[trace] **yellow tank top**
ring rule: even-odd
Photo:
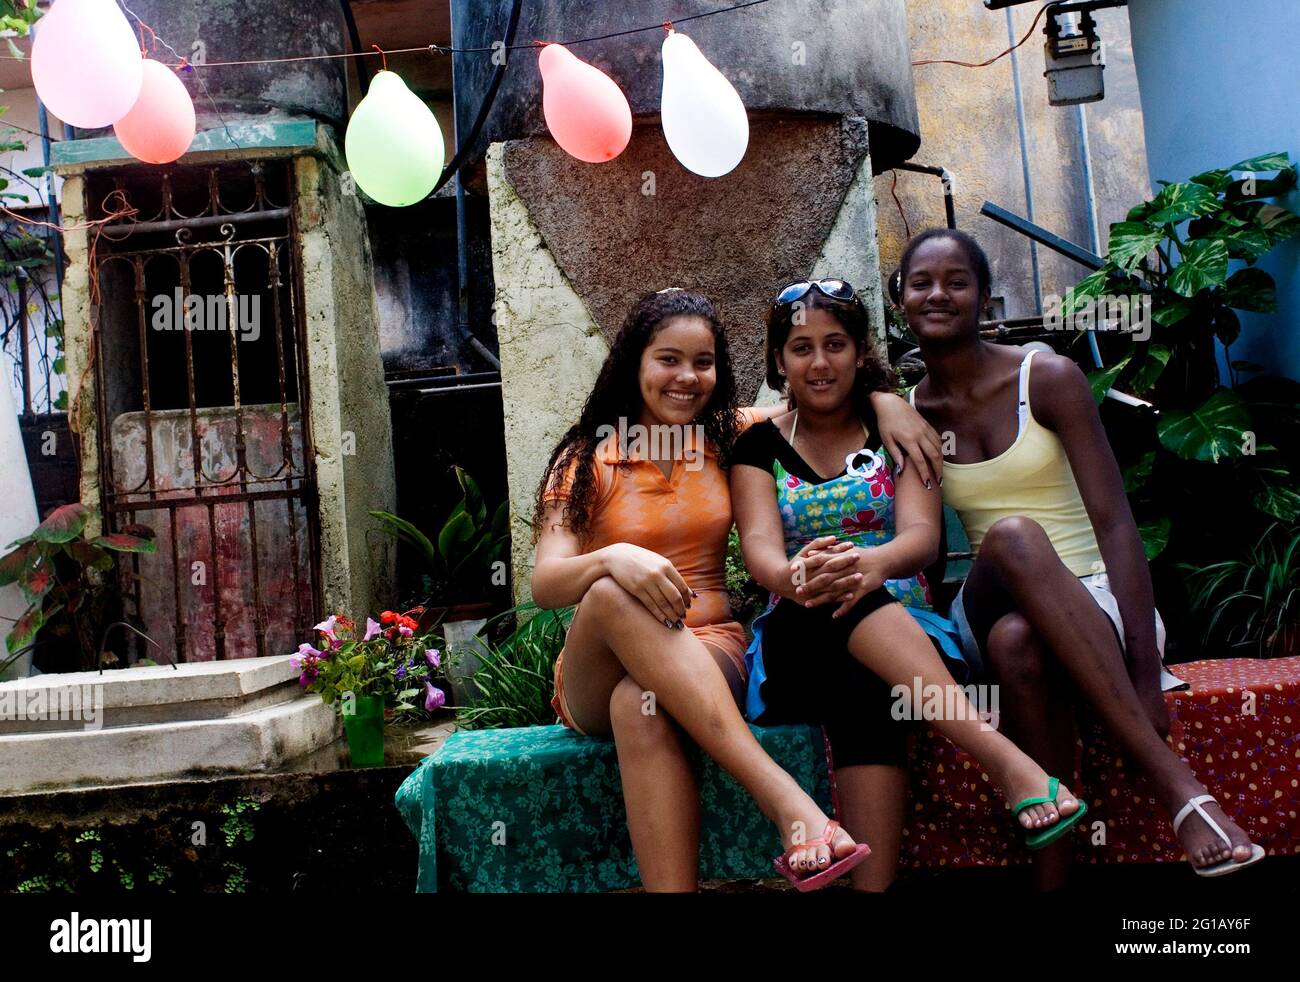
[[[1046,532],[1063,564],[1079,577],[1104,570],[1099,548],[1062,443],[1055,433],[1036,422],[1029,405],[1029,383],[1032,349],[1022,361],[1019,374],[1018,431],[1015,441],[1005,452],[986,461],[964,464],[944,462],[943,502],[958,512],[973,550],[976,554],[988,529],[999,519],[1021,515],[1038,523]],[[909,398],[914,406],[914,389]]]

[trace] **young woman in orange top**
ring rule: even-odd
[[[579,419],[552,454],[537,496],[535,522],[538,538],[531,594],[542,609],[579,604],[555,669],[556,709],[563,722],[579,732],[615,738],[632,842],[645,888],[656,891],[694,891],[698,874],[699,802],[687,741],[697,744],[745,787],[777,827],[786,848],[783,873],[805,886],[845,872],[867,854],[762,749],[743,720],[746,635],[729,610],[724,580],[726,544],[733,517],[725,470],[737,432],[764,413],[735,407],[735,385],[724,333],[713,306],[700,294],[672,288],[644,298],[634,307],[616,338]],[[934,477],[922,454],[939,459],[937,441],[902,400],[882,392],[877,407],[887,446],[929,480]],[[618,437],[637,424],[655,438],[627,448]]]

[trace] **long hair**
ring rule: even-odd
[[[592,536],[593,507],[596,489],[595,450],[601,441],[597,434],[605,426],[617,429],[620,417],[634,423],[641,413],[640,368],[643,353],[665,321],[678,316],[699,316],[709,323],[714,339],[716,384],[707,404],[693,422],[702,428],[722,467],[728,464],[737,433],[736,389],[733,368],[723,326],[712,303],[701,294],[681,289],[670,289],[645,296],[632,308],[615,338],[577,422],[568,429],[551,455],[534,502],[533,541],[540,535],[547,490],[566,475],[576,461],[576,470],[563,513],[563,522],[583,542]]]
[[[768,386],[775,391],[782,392],[790,409],[797,408],[796,400],[777,364],[777,355],[783,348],[793,328],[796,308],[802,303],[802,311],[821,309],[833,314],[850,337],[864,359],[864,365],[857,369],[852,393],[854,410],[860,416],[866,416],[874,430],[874,416],[869,397],[875,391],[893,391],[895,384],[894,373],[888,365],[875,355],[869,340],[870,322],[861,300],[843,300],[830,297],[813,287],[800,300],[790,304],[779,304],[772,309],[768,319],[766,353],[766,378]]]

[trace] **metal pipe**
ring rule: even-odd
[[[1009,7],[1006,11],[1006,20],[1009,43],[1011,47],[1011,64],[1021,156],[1023,177],[1026,199],[1027,216],[1030,221],[1034,221],[1033,186],[1028,151],[1027,134],[1018,57],[1016,47],[1018,40],[1015,33],[1012,12]],[[1035,243],[1031,240],[1030,247],[1032,274],[1036,308],[1042,311],[1042,298],[1041,279],[1037,249]]]
[[[947,227],[952,230],[957,228],[953,195],[953,177],[946,167],[925,165],[908,162],[903,162],[896,165],[896,168],[912,172],[928,174],[939,177],[943,183]]]
[[[1088,225],[1090,249],[1094,254],[1101,255],[1100,239],[1097,214],[1086,110],[1084,104],[1075,104],[1083,180],[1086,215]],[[1089,332],[1088,341],[1095,367],[1102,367],[1102,359],[1095,333]]]
[[[1031,239],[1031,242],[1039,243],[1094,271],[1106,264],[1104,259],[1040,226],[1017,215],[989,201],[985,201],[981,208],[980,214],[992,219]]]

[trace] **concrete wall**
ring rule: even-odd
[[[1004,297],[1007,317],[1037,314],[1028,239],[978,215],[986,199],[1024,216],[1027,212],[1015,104],[1010,56],[978,69],[940,64],[913,67],[922,143],[912,162],[947,167],[953,176],[958,226],[975,235],[989,254],[993,272],[993,295]],[[1106,100],[1086,106],[1101,247],[1104,252],[1110,223],[1121,221],[1129,208],[1149,195],[1141,115],[1127,22],[1123,10],[1102,10],[1095,14],[1106,49]],[[1085,247],[1090,245],[1075,108],[1048,105],[1041,22],[1018,53],[1025,111],[1036,222]],[[977,64],[1009,47],[1005,11],[989,11],[973,0],[912,0],[907,4],[912,60],[947,59]],[[875,183],[884,273],[894,271],[907,239],[891,187],[897,174],[897,196],[913,234],[927,227],[945,225],[942,185],[936,177],[899,171],[879,175]],[[1087,273],[1084,268],[1050,251],[1038,248],[1043,294],[1061,293]],[[1012,9],[1016,41],[1026,34],[1039,7],[1031,5]]]
[[[1129,10],[1145,124],[1145,136],[1151,179],[1175,181],[1267,152],[1286,151],[1300,160],[1300,72],[1295,65],[1295,46],[1300,37],[1300,4],[1237,0],[1230,6],[1208,0],[1183,0],[1176,4],[1142,0],[1130,0]],[[1292,239],[1257,264],[1277,281],[1279,310],[1271,315],[1242,313],[1242,337],[1232,348],[1232,358],[1255,361],[1272,372],[1300,378],[1300,243]],[[1300,194],[1293,192],[1276,203],[1300,211]]]
[[[340,192],[338,150],[321,131],[325,153],[296,158],[297,223],[302,249],[303,314],[310,393],[310,424],[314,447],[321,529],[320,552],[323,597],[326,611],[340,611],[360,620],[393,603],[394,545],[390,537],[366,533],[375,526],[369,510],[395,510],[396,496],[388,396],[379,349],[378,318],[373,287],[373,268],[364,212],[359,196]]]

